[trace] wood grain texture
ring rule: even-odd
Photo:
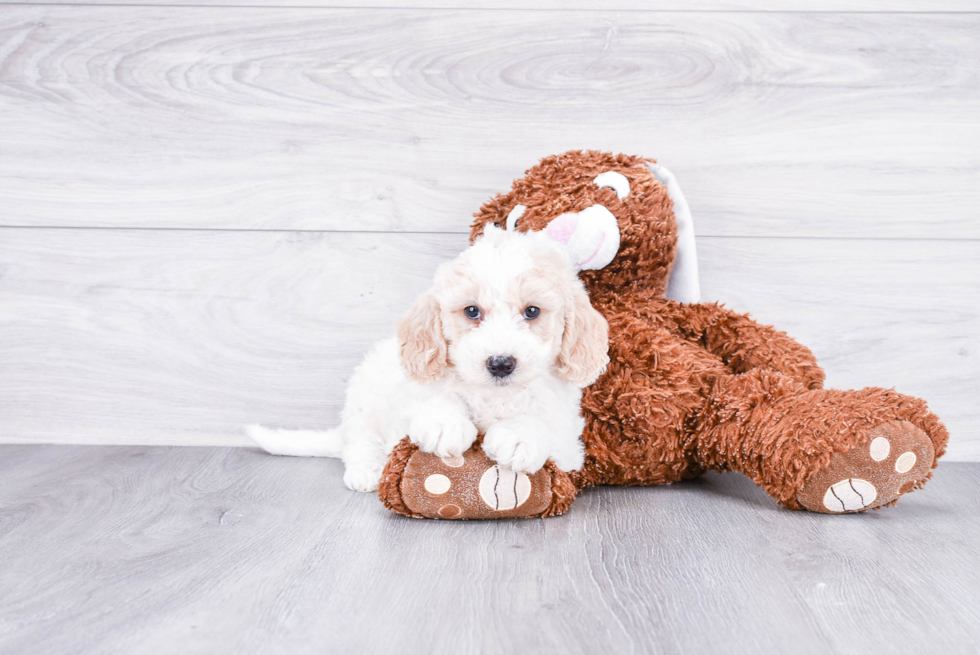
[[[71,439],[125,441],[135,437],[153,442],[172,439],[246,443],[240,433],[243,422],[318,425],[335,422],[347,377],[373,341],[393,333],[396,319],[429,284],[436,265],[456,254],[467,244],[463,235],[406,235],[118,230],[57,230],[6,230],[2,244],[5,275],[0,284],[3,333],[2,368],[22,374],[0,377],[5,403],[18,417],[3,434],[54,440]]]
[[[0,13],[0,225],[15,226],[239,228],[461,232],[479,205],[544,155],[588,146],[657,157],[674,170],[690,200],[700,235],[980,238],[976,211],[980,181],[980,14],[885,14],[309,9],[236,9],[177,7],[63,7],[10,5]]]
[[[373,342],[392,333],[397,318],[428,285],[436,265],[466,246],[463,235],[136,230],[5,229],[0,244],[0,367],[0,437],[1,441],[120,443],[247,444],[240,426],[253,422],[292,427],[323,427],[336,423],[349,373]],[[980,411],[974,401],[980,391],[980,308],[964,299],[980,297],[980,241],[950,241],[706,238],[699,244],[704,295],[780,327],[813,349],[836,387],[885,386],[926,398],[951,429],[950,459],[980,459]]]
[[[388,513],[374,496],[346,491],[337,460],[272,457],[250,449],[45,446],[1,446],[0,455],[0,550],[0,653],[148,653],[503,653],[526,652],[697,653],[970,653],[980,638],[980,532],[980,464],[946,464],[925,490],[903,498],[897,507],[865,515],[825,516],[780,509],[746,478],[731,473],[655,489],[599,488],[584,493],[567,516],[545,520],[470,522],[416,521]]]
[[[669,11],[702,12],[709,11],[820,12],[914,12],[925,13],[948,12],[979,12],[975,0],[793,0],[659,0],[654,4],[640,0],[616,0],[612,2],[600,2],[593,0],[485,0],[464,3],[460,0],[167,0],[155,0],[0,0],[0,4],[105,5],[172,6],[227,6],[231,7],[256,6],[275,8],[306,7],[330,8],[427,9],[507,10],[534,11],[572,10],[581,11]]]

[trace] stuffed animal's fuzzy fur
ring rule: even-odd
[[[610,363],[604,375],[584,392],[586,462],[570,479],[577,488],[603,484],[654,485],[690,478],[709,470],[740,472],[753,480],[785,507],[825,512],[863,510],[893,504],[901,494],[923,486],[945,447],[949,434],[923,400],[880,388],[846,391],[823,389],[824,373],[809,350],[784,333],[713,303],[682,304],[664,297],[676,247],[676,225],[668,192],[652,175],[645,158],[588,151],[576,151],[546,158],[514,183],[511,190],[488,201],[477,214],[471,235],[476,239],[489,224],[505,227],[509,213],[519,204],[525,207],[515,229],[539,232],[558,216],[600,204],[614,214],[622,237],[617,255],[605,268],[581,272],[593,305],[609,322]],[[395,451],[380,497],[391,506],[400,502],[399,472],[412,452]],[[631,190],[626,198],[595,183],[597,175],[612,171],[627,177]]]

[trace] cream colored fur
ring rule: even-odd
[[[584,422],[580,414],[581,388],[596,380],[608,363],[608,325],[599,313],[595,311],[564,250],[542,233],[507,232],[489,225],[484,235],[461,255],[438,268],[432,288],[418,299],[398,326],[397,337],[378,342],[354,373],[349,384],[340,427],[322,434],[321,444],[307,431],[293,433],[250,426],[247,433],[270,453],[290,455],[340,456],[345,464],[344,484],[355,490],[374,491],[389,452],[406,435],[423,450],[446,458],[460,455],[484,432],[483,450],[499,464],[528,473],[536,471],[550,458],[563,470],[579,470],[585,458],[581,439]],[[517,360],[513,373],[503,379],[492,377],[487,368],[488,358],[507,355]],[[463,313],[467,306],[479,306],[482,318],[473,321]],[[528,306],[540,307],[540,315],[530,321],[523,315]]]

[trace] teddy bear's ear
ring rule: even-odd
[[[677,247],[673,264],[668,282],[666,297],[685,303],[700,303],[700,288],[693,222],[689,206],[673,174],[664,166],[650,162],[649,168],[654,177],[665,186],[673,204],[673,208],[677,224]]]

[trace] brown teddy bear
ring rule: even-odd
[[[404,441],[392,452],[380,482],[379,497],[391,510],[414,517],[481,518],[548,516],[565,513],[579,490],[596,485],[655,485],[693,478],[709,470],[742,472],[785,507],[827,513],[862,511],[894,504],[901,495],[923,486],[948,442],[947,430],[922,400],[879,387],[847,392],[822,388],[824,374],[811,352],[784,333],[713,303],[682,303],[664,297],[677,250],[677,223],[669,191],[651,172],[652,159],[591,151],[574,151],[544,159],[514,183],[511,190],[488,201],[475,216],[471,239],[477,238],[488,223],[524,231],[546,230],[562,241],[574,240],[579,225],[591,225],[592,214],[612,215],[613,232],[587,238],[582,258],[608,251],[602,268],[580,272],[594,307],[609,321],[609,367],[583,394],[585,464],[579,471],[563,472],[550,463],[531,476],[498,467],[475,445],[458,461],[444,461]]]

